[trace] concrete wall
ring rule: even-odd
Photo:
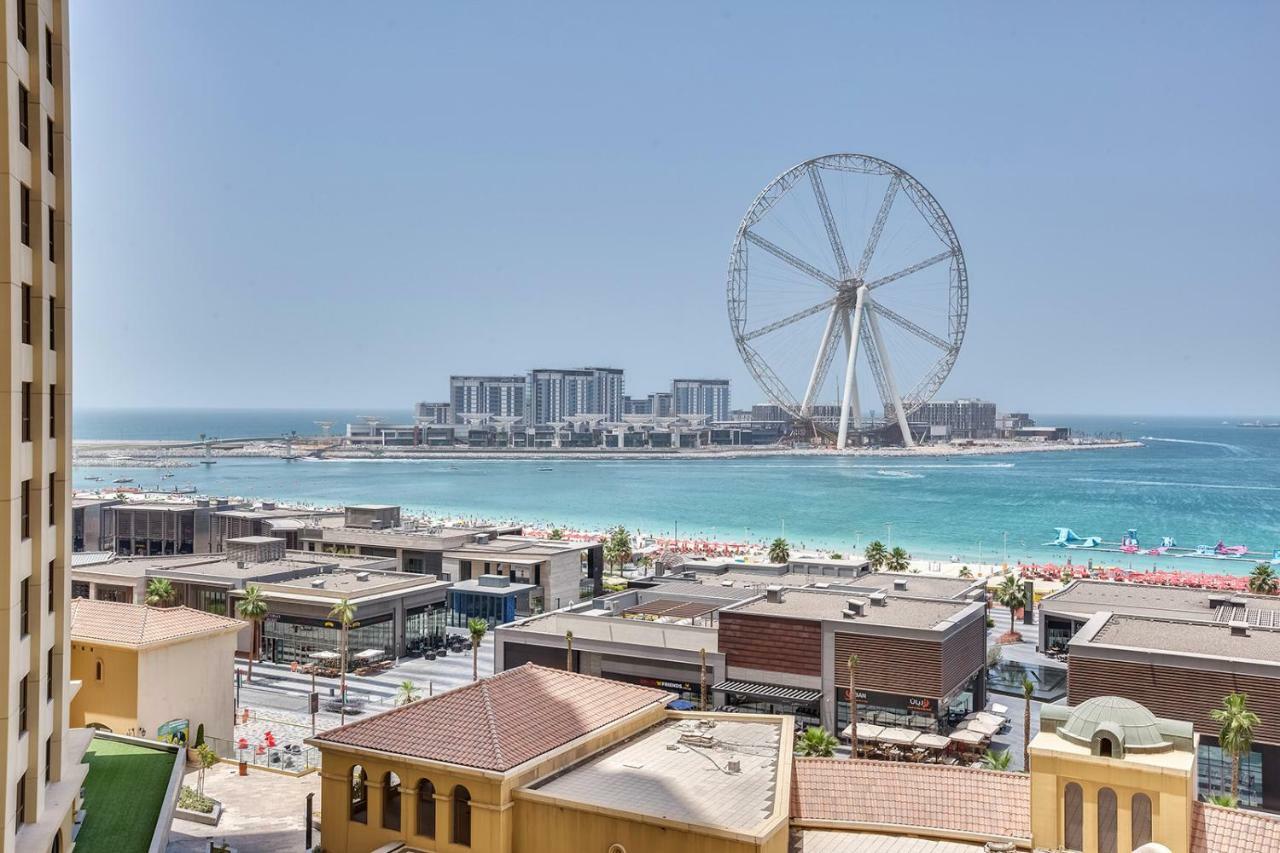
[[[232,633],[202,637],[141,652],[139,659],[138,717],[141,724],[153,737],[161,723],[174,719],[189,719],[192,738],[200,724],[205,724],[205,735],[230,740],[233,734],[234,694],[234,658],[236,635]]]
[[[96,723],[105,726],[113,733],[124,734],[138,726],[138,656],[136,651],[77,642],[72,644],[70,678],[82,682],[81,688],[72,702],[70,710],[70,725],[76,728]],[[101,665],[102,680],[97,679],[99,662]]]

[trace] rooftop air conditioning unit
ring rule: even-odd
[[[906,591],[908,587],[908,579],[900,578],[893,581],[893,589],[896,591]]]
[[[475,542],[478,544],[488,544],[490,539],[489,534],[485,533],[481,533],[476,535]]]
[[[355,577],[357,581],[368,581],[370,577],[370,573],[366,571],[362,571],[356,573]]]
[[[882,591],[878,591],[870,594],[868,597],[872,606],[876,606],[883,607],[887,605],[888,597],[886,593]]]
[[[732,580],[727,579],[721,581],[721,587],[732,587],[734,584]]]
[[[862,617],[866,615],[867,600],[860,598],[848,598],[846,608],[842,614],[843,618],[849,619]]]
[[[769,586],[766,590],[766,598],[769,603],[783,603],[785,591],[782,586]]]
[[[1236,620],[1228,623],[1231,635],[1234,636],[1245,637],[1249,636],[1249,623],[1246,621],[1240,621]]]
[[[318,578],[315,578],[311,580],[310,584],[312,588],[323,588],[325,584],[325,579],[322,577]]]

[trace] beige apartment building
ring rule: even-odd
[[[6,123],[3,156],[3,273],[6,298],[1,301],[5,334],[2,386],[7,403],[0,418],[0,480],[5,519],[0,528],[4,644],[3,667],[5,734],[3,741],[4,786],[0,791],[4,820],[0,851],[59,851],[69,849],[76,801],[88,765],[80,764],[88,733],[68,733],[69,684],[67,678],[67,571],[70,555],[69,505],[71,384],[70,149],[66,0],[11,0],[0,17],[6,76],[1,102]]]

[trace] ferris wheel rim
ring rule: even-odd
[[[964,339],[968,313],[968,277],[963,248],[947,213],[928,188],[906,170],[882,158],[860,153],[835,153],[807,159],[776,175],[754,198],[740,222],[730,254],[726,293],[730,324],[736,347],[750,373],[771,401],[795,417],[805,418],[808,398],[803,404],[750,341],[785,321],[811,315],[826,307],[827,302],[753,331],[748,331],[746,310],[748,282],[747,243],[768,244],[750,231],[807,174],[816,182],[823,169],[874,175],[889,175],[897,190],[907,196],[920,216],[948,251],[914,266],[921,269],[945,259],[948,264],[948,301],[946,346],[937,360],[897,399],[908,416],[932,398],[950,374]],[[788,254],[775,245],[762,247],[828,285],[833,285],[833,276]],[[884,306],[872,305],[871,315],[879,314],[917,334],[926,331]],[[919,270],[910,268],[882,280],[865,282],[871,290]],[[870,242],[858,270],[863,275],[875,242]],[[878,376],[876,380],[888,420],[888,400]],[[824,216],[828,218],[828,234],[835,243],[840,237],[831,233],[830,209],[824,209]],[[875,376],[876,355],[868,348],[868,358]],[[844,267],[848,265],[837,251],[837,263]],[[830,361],[831,355],[819,351],[819,361],[825,357]]]

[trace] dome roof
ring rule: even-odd
[[[1122,747],[1129,750],[1150,751],[1170,747],[1170,743],[1160,729],[1157,719],[1148,709],[1133,700],[1115,696],[1102,696],[1087,700],[1073,709],[1064,724],[1057,729],[1059,735],[1083,745],[1091,745],[1099,731],[1119,737]]]

